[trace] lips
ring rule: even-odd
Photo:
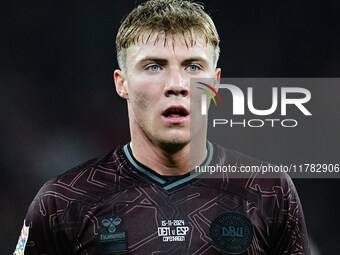
[[[162,118],[166,121],[172,124],[180,124],[187,120],[189,117],[189,113],[187,109],[185,107],[181,106],[172,106],[168,108],[162,113]]]

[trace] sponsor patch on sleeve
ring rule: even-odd
[[[24,255],[25,247],[28,239],[29,231],[29,227],[26,227],[25,220],[24,222],[19,239],[15,250],[13,254],[14,255]]]

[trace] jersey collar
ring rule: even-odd
[[[183,175],[182,178],[177,179],[173,181],[167,181],[165,176],[163,176],[157,173],[151,169],[137,161],[133,155],[131,150],[130,143],[128,143],[123,147],[123,151],[127,158],[129,162],[133,165],[136,170],[144,174],[162,186],[164,190],[169,190],[188,182],[201,174],[201,172],[196,172],[193,170],[188,173]],[[211,142],[207,141],[207,155],[204,161],[201,165],[203,167],[208,166],[211,162],[213,158],[214,150],[214,148]]]

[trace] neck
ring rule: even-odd
[[[164,175],[181,175],[189,172],[194,166],[199,165],[203,162],[205,158],[207,153],[206,144],[206,138],[198,140],[193,140],[189,143],[185,145],[171,146],[164,146],[154,143],[145,137],[134,137],[132,134],[131,139],[131,149],[134,156],[139,162],[153,170],[159,174]]]

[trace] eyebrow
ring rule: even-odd
[[[203,64],[208,65],[208,64],[207,60],[201,57],[195,57],[187,59],[186,59],[181,63],[186,64],[188,64],[194,62],[202,62]]]
[[[146,62],[154,62],[162,65],[166,65],[168,62],[168,60],[164,58],[154,57],[146,57],[137,62],[142,65]],[[195,62],[201,62],[206,65],[208,65],[208,64],[207,60],[201,57],[193,57],[191,58],[185,59],[181,62],[183,66],[184,65]]]
[[[153,57],[146,57],[144,58],[139,61],[138,60],[138,64],[140,64],[142,65],[146,62],[153,62],[163,65],[167,64],[168,60],[163,58]]]

